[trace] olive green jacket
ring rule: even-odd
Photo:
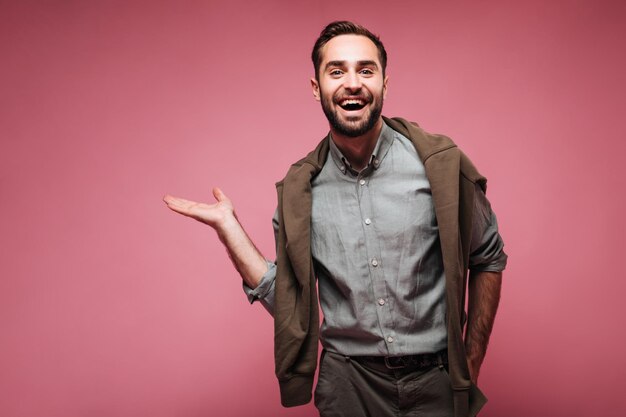
[[[278,195],[277,271],[275,285],[275,368],[280,387],[282,405],[287,407],[301,405],[310,402],[318,352],[319,316],[316,283],[311,252],[311,181],[321,170],[328,155],[330,134],[311,153],[291,166],[285,178],[276,184]],[[471,162],[450,139],[444,136],[429,134],[416,125],[400,118],[384,119],[388,126],[410,139],[424,165],[431,188],[434,207],[439,229],[446,284],[448,347],[449,370],[454,396],[456,417],[474,416],[487,400],[471,382],[463,340],[463,329],[466,317],[464,309],[472,225],[474,191],[476,182],[485,189],[486,179],[480,175]]]

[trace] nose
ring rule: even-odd
[[[355,91],[357,91],[361,89],[362,85],[361,80],[358,74],[354,71],[349,71],[346,75],[344,79],[344,88],[348,90]]]

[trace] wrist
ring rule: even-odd
[[[228,235],[233,233],[236,230],[242,228],[234,212],[229,211],[224,213],[221,217],[215,224],[215,229],[219,237],[223,242],[227,237]]]

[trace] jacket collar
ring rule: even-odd
[[[456,146],[452,140],[444,136],[428,134],[416,124],[401,118],[389,118],[382,116],[385,123],[394,130],[411,139],[423,163],[433,155],[442,151]],[[302,160],[293,166],[305,164],[311,165],[306,170],[312,169],[316,175],[322,168],[327,158],[331,139],[329,133],[318,145],[315,149],[311,152]]]
[[[452,140],[444,136],[438,135],[428,134],[416,124],[401,118],[387,118],[383,116],[384,122],[393,129],[410,139],[414,145],[423,163],[425,163],[431,156],[444,150],[452,148],[456,146]]]

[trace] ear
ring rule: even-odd
[[[311,85],[313,92],[314,97],[316,101],[320,101],[320,92],[319,83],[314,77],[310,79]]]
[[[389,77],[390,76],[386,75],[383,82],[383,99],[387,98],[386,97],[387,92],[387,88]]]

